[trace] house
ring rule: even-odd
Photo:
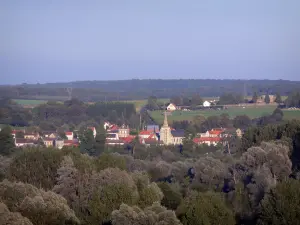
[[[125,144],[123,140],[117,140],[107,139],[106,141],[106,145],[124,145]]]
[[[221,138],[219,137],[197,137],[199,138],[194,138],[193,141],[194,143],[199,145],[203,144],[207,144],[209,146],[214,145],[212,146],[216,146],[216,145],[221,142]]]
[[[16,138],[16,134],[19,133],[23,133],[24,135],[25,131],[26,130],[12,130],[11,136],[12,134],[13,138]]]
[[[43,138],[43,142],[46,147],[53,147],[54,145],[54,143],[55,139],[53,138]]]
[[[111,124],[110,123],[106,121],[105,123],[104,121],[104,129],[107,130],[111,127]]]
[[[43,131],[42,133],[43,137],[48,138],[57,138],[58,137],[58,133],[57,135],[56,131]]]
[[[212,104],[208,101],[204,101],[203,104],[204,107],[210,107],[211,105]]]
[[[150,139],[151,138],[147,139],[143,139],[142,144],[143,144],[147,147],[149,147],[155,145],[160,145],[160,146],[164,145],[163,141],[159,141],[155,139]]]
[[[119,138],[118,133],[107,133],[106,138],[106,140],[119,140]]]
[[[208,130],[209,134],[209,137],[222,137],[224,132],[225,132],[226,129],[222,128],[215,128],[211,129],[209,132]]]
[[[15,138],[15,146],[17,147],[32,146],[36,145],[36,141],[32,139],[19,138]]]
[[[120,138],[123,137],[128,137],[130,134],[130,130],[128,125],[126,126],[123,124],[118,130],[118,134]]]
[[[72,147],[76,147],[79,146],[79,143],[77,139],[74,139],[70,140],[64,140],[64,146]]]
[[[167,111],[175,111],[177,108],[175,104],[171,103],[167,106]]]
[[[74,139],[74,135],[73,132],[65,132],[65,134],[68,140],[73,140]]]
[[[94,138],[96,137],[97,131],[96,133],[96,128],[94,127],[88,127],[88,129],[92,130]]]
[[[122,141],[126,144],[128,144],[132,142],[136,137],[137,136],[130,135],[126,137],[120,137],[119,139]]]
[[[243,131],[242,130],[238,128],[237,130],[236,128],[236,133],[237,137],[241,138],[243,134]]]
[[[176,145],[183,144],[183,140],[185,135],[185,131],[183,130],[171,130],[171,133],[173,137],[173,144]]]
[[[153,135],[153,132],[145,130],[143,130],[139,132],[139,137],[145,139],[149,138],[152,133]]]
[[[118,130],[120,128],[118,126],[114,124],[115,125],[111,125],[107,130],[108,132],[109,130],[109,132],[114,130]]]
[[[155,132],[154,133],[159,131],[159,125],[147,125],[146,130],[151,132]]]
[[[39,135],[38,133],[28,132],[29,133],[25,132],[24,135],[24,137],[25,139],[38,140],[40,136]]]
[[[54,146],[59,149],[62,149],[64,145],[64,140],[62,138],[58,138],[54,140]]]

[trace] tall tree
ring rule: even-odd
[[[10,155],[13,151],[15,146],[13,136],[11,135],[11,131],[10,127],[4,127],[0,132],[0,154],[3,155]]]
[[[266,93],[265,98],[264,100],[266,104],[269,104],[270,102],[270,97],[268,93],[267,95]]]
[[[95,149],[97,153],[98,154],[99,154],[105,150],[106,136],[106,132],[103,126],[99,126],[97,129],[97,133],[95,139]]]
[[[289,180],[282,183],[278,184],[275,188],[271,190],[268,196],[263,200],[262,205],[261,212],[258,224],[264,225],[265,224],[272,224],[276,225],[287,224],[293,225],[294,224],[299,224],[300,212],[300,194],[299,190],[300,186],[300,181],[294,180]]]
[[[199,94],[194,94],[191,99],[191,104],[195,106],[200,105],[204,104],[203,103],[203,100],[200,96]]]
[[[80,152],[82,153],[86,153],[91,156],[95,156],[99,155],[99,154],[95,148],[95,140],[93,135],[92,130],[88,129],[84,131],[82,135],[80,135]]]
[[[155,110],[159,109],[159,107],[157,101],[157,97],[153,96],[150,96],[148,99],[147,104],[147,108],[150,110]]]
[[[275,102],[279,104],[282,103],[282,99],[280,94],[278,91],[276,94]]]
[[[254,94],[252,98],[252,102],[255,103],[257,103],[258,99],[258,95],[257,92],[254,92]]]
[[[182,105],[183,101],[182,97],[178,96],[173,96],[170,100],[170,102],[175,104],[176,105]]]

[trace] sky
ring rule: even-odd
[[[31,0],[0,0],[0,84],[62,82],[84,80],[157,79],[208,79],[277,79],[300,80],[300,0],[294,0],[148,0],[55,0],[51,1]]]

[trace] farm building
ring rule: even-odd
[[[203,104],[204,107],[210,107],[211,105],[212,104],[208,101],[204,101]]]

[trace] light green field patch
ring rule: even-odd
[[[206,118],[210,116],[218,116],[225,113],[229,115],[231,119],[239,115],[246,115],[250,117],[251,119],[260,117],[266,115],[270,115],[275,110],[276,106],[266,105],[268,106],[246,107],[244,108],[240,106],[232,107],[229,108],[225,110],[206,110],[184,111],[176,111],[172,112],[172,115],[168,116],[168,120],[171,124],[173,120],[174,121],[191,120],[196,116],[202,115]],[[162,111],[154,111],[150,112],[150,114],[155,121],[160,124],[164,123],[163,122],[164,117],[162,113]]]
[[[38,100],[22,99],[14,99],[12,100],[18,104],[22,105],[35,106],[46,103],[48,101],[44,100]]]

